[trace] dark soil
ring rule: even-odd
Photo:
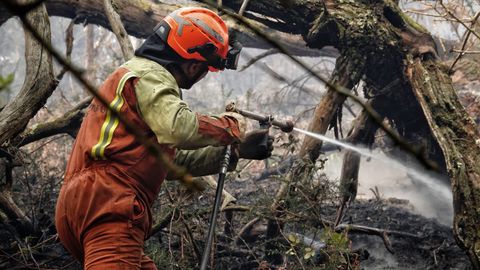
[[[454,240],[451,228],[440,224],[435,220],[411,213],[408,201],[394,199],[378,200],[357,200],[348,210],[343,223],[347,223],[404,232],[423,236],[419,239],[405,236],[389,235],[389,239],[394,253],[388,252],[382,240],[379,236],[354,233],[349,234],[352,250],[356,251],[361,250],[363,259],[361,263],[361,269],[471,269],[467,256],[459,249]],[[31,254],[26,248],[26,242],[12,236],[12,230],[7,224],[0,222],[0,269],[38,269],[35,264],[28,256],[32,255],[36,259],[37,263],[42,265],[41,269],[79,269],[79,264],[73,261],[54,237],[42,246],[35,245],[40,241],[31,241],[29,245],[32,249]],[[227,183],[227,187],[239,200],[238,204],[247,205],[253,203],[252,198],[258,198],[260,194],[273,193],[277,190],[278,183],[264,182],[253,184],[248,181],[244,182],[232,181]],[[220,269],[260,269],[244,247],[239,247],[235,250],[229,250],[224,248],[235,246],[231,243],[217,250],[217,255],[222,257],[217,265],[221,265]],[[236,232],[253,216],[246,214],[235,214],[236,226]],[[168,250],[167,242],[159,243],[161,232],[148,242],[160,249]],[[336,211],[334,207],[325,207],[325,219],[333,220],[332,214]],[[263,257],[261,253],[266,251],[254,246],[257,262],[261,261]],[[195,202],[207,207],[209,203],[204,196]],[[221,216],[218,227],[221,232],[224,224],[224,215]],[[201,235],[197,235],[199,248],[203,249],[203,243]],[[265,236],[261,233],[258,240],[253,242],[259,245]],[[17,245],[23,246],[24,254],[18,252]],[[185,269],[168,263],[171,269]],[[263,223],[259,229],[266,228]],[[216,240],[221,241],[222,235]],[[286,269],[291,269],[289,264]]]
[[[455,243],[451,227],[439,224],[436,220],[427,218],[410,212],[405,201],[392,199],[384,201],[378,201],[372,200],[353,203],[345,220],[353,224],[360,224],[373,227],[417,234],[423,236],[421,240],[408,237],[390,236],[392,246],[394,254],[388,253],[380,237],[355,234],[350,234],[354,249],[366,249],[370,255],[368,259],[362,262],[361,267],[366,269],[470,269],[470,264],[467,256]]]

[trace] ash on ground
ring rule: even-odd
[[[344,222],[397,231],[421,235],[422,239],[413,239],[409,237],[397,236],[389,236],[394,253],[388,252],[381,238],[377,236],[354,234],[349,235],[354,249],[364,249],[368,251],[369,257],[361,263],[362,269],[471,269],[469,260],[465,253],[458,247],[454,239],[452,228],[448,226],[440,224],[437,220],[412,213],[408,201],[391,198],[384,200],[363,200],[353,203],[345,217]]]

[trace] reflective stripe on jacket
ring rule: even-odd
[[[109,103],[111,108],[121,113],[128,121],[132,123],[152,141],[159,144],[164,152],[195,176],[210,174],[218,172],[223,147],[213,147],[229,144],[239,140],[240,132],[236,118],[231,116],[214,117],[193,113],[181,99],[179,89],[173,76],[159,64],[144,58],[134,57],[115,71],[106,79],[99,92]],[[94,164],[105,163],[120,172],[124,177],[121,184],[131,186],[148,206],[152,204],[167,173],[164,167],[158,164],[156,158],[148,154],[146,148],[134,138],[111,112],[95,98],[89,107],[75,141],[65,175],[65,182],[69,181],[75,174],[87,169]],[[175,158],[175,148],[184,149],[198,149],[178,151]]]

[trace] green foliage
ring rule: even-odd
[[[352,253],[350,246],[350,240],[349,240],[346,232],[338,233],[329,227],[325,227],[325,228],[321,236],[322,241],[324,241],[327,245],[326,249],[322,251],[325,258],[325,269],[359,269],[359,260],[357,255]]]
[[[349,240],[346,233],[338,233],[326,226],[321,234],[320,239],[327,245],[319,251],[315,251],[311,246],[305,245],[305,242],[301,240],[297,234],[288,234],[286,237],[290,246],[285,252],[291,263],[292,269],[310,269],[308,270],[319,269],[335,270],[342,269],[359,269],[359,262],[358,255],[352,253]],[[298,263],[294,263],[298,261],[302,267],[298,267]]]
[[[334,231],[330,228],[326,227],[323,232],[321,236],[321,239],[328,245],[333,247],[340,252],[348,252],[349,248],[349,240],[346,235],[345,233],[338,233]]]
[[[303,260],[307,261],[311,259],[315,256],[315,250],[310,247],[301,247],[301,242],[299,238],[294,234],[288,234],[287,238],[291,246],[292,247],[285,252],[288,255],[293,256],[298,255],[296,256],[300,256],[304,259]]]
[[[12,72],[4,77],[1,74],[0,77],[0,91],[7,90],[8,90],[10,86],[13,82],[14,78],[14,74]]]

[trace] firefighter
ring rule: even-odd
[[[228,68],[235,68],[241,47],[230,39],[225,22],[215,13],[207,9],[194,7],[180,9],[168,15],[136,51],[134,57],[115,70],[101,86],[100,94],[110,103],[110,107],[120,113],[153,142],[158,143],[164,153],[195,176],[218,173],[225,145],[233,144],[233,156],[229,169],[235,168],[238,158],[263,159],[271,155],[273,138],[268,139],[268,147],[265,151],[257,147],[267,133],[263,129],[244,134],[239,115],[229,114],[215,117],[192,112],[181,98],[180,88],[188,89],[211,71],[218,71]],[[151,207],[168,172],[126,128],[99,100],[94,99],[90,105],[77,136],[67,167],[56,208],[56,225],[59,237],[66,249],[88,269],[156,269],[154,262],[143,253],[144,240],[148,238],[152,223]]]

